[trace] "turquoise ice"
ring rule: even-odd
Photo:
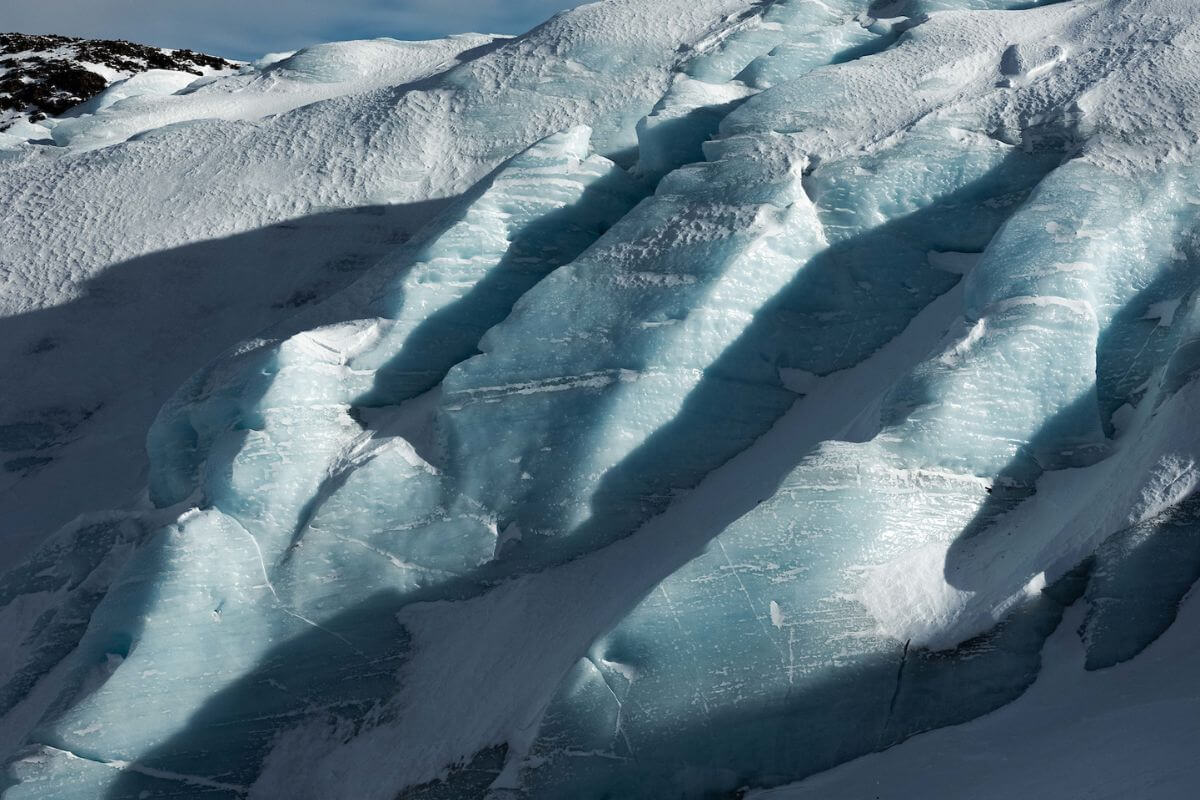
[[[1038,678],[1045,641],[1077,603],[1087,670],[1132,660],[1168,628],[1200,571],[1196,526],[1200,346],[1193,108],[1195,24],[1160,3],[828,2],[780,0],[774,3],[675,3],[694,36],[667,55],[649,52],[643,8],[629,1],[582,9],[404,92],[402,103],[448,102],[474,164],[519,149],[478,181],[457,161],[429,167],[469,186],[418,233],[352,283],[203,366],[164,404],[149,432],[145,502],[76,519],[0,584],[0,619],[20,634],[0,687],[11,800],[22,798],[708,798],[789,783],[927,731],[977,718],[1014,700]],[[313,49],[291,66],[350,69],[356,48]],[[661,61],[657,104],[615,96]],[[591,102],[604,118],[577,124]],[[1168,98],[1142,108],[1134,96]]]

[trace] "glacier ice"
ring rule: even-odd
[[[233,186],[282,204],[259,218],[303,214],[314,205],[437,200],[412,236],[250,330],[232,325],[204,350],[175,349],[191,377],[156,396],[152,422],[86,383],[69,409],[0,426],[0,446],[24,460],[13,475],[86,475],[107,463],[68,448],[81,430],[146,441],[139,496],[85,508],[0,581],[0,627],[18,644],[0,668],[10,798],[437,798],[718,797],[790,782],[1011,703],[1037,681],[1051,635],[1071,623],[1089,672],[1138,658],[1171,624],[1200,571],[1196,523],[1198,383],[1196,95],[1200,64],[1187,54],[1200,29],[1170,0],[1040,3],[935,0],[868,7],[853,0],[642,4],[620,0],[570,11],[525,36],[405,46],[386,41],[329,45],[176,95],[127,97],[60,125],[64,152],[18,155],[0,181],[136,175],[198,142],[215,167],[194,201],[208,237],[251,223],[217,207]],[[88,133],[119,140],[153,114],[262,84],[274,70],[331,98],[254,125],[198,121],[99,149]],[[169,224],[152,242],[104,241],[92,218],[58,250],[83,274],[138,248],[165,247],[198,234]],[[71,205],[63,200],[20,252],[34,253]],[[150,199],[128,205],[129,227],[163,213]],[[300,180],[281,171],[309,160],[334,175]],[[371,70],[383,53],[409,76],[386,78]],[[29,278],[22,303],[50,302]]]
[[[18,365],[34,351],[41,356],[39,369],[7,369],[8,391],[0,394],[0,426],[17,426],[63,413],[83,418],[70,434],[52,440],[58,457],[22,478],[22,493],[0,497],[0,524],[13,535],[12,560],[28,552],[41,536],[84,512],[106,507],[105,496],[125,501],[141,492],[148,463],[140,445],[156,412],[188,375],[229,348],[290,317],[297,307],[337,291],[503,162],[540,139],[580,124],[593,126],[597,152],[625,159],[636,142],[636,123],[660,98],[683,51],[724,29],[724,15],[745,9],[741,0],[701,0],[686,7],[621,0],[550,20],[534,34],[499,46],[468,46],[456,39],[431,47],[441,60],[408,45],[397,64],[437,69],[415,83],[379,86],[353,81],[333,87],[334,96],[260,123],[254,113],[270,103],[273,83],[241,75],[171,99],[183,104],[187,127],[151,128],[129,141],[98,149],[25,145],[5,153],[1,191],[14,224],[0,227],[1,313],[13,320],[0,341],[5,362]],[[246,119],[214,119],[203,98],[249,96]],[[103,326],[94,337],[79,336],[65,311],[78,309]],[[138,196],[141,210],[115,208],[96,199],[115,195]],[[132,387],[115,384],[111,375],[135,373],[138,364],[152,364]],[[95,122],[113,130],[128,116],[99,113]],[[104,443],[117,437],[126,456],[113,462]],[[336,46],[322,51],[333,60],[345,60]],[[69,496],[55,490],[63,484],[81,487]],[[207,337],[179,333],[204,328]],[[297,95],[283,91],[286,108]]]

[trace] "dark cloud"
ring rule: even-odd
[[[267,52],[291,50],[321,41],[382,36],[410,39],[435,37],[461,32],[521,33],[557,12],[580,4],[582,0],[192,0],[40,0],[36,2],[0,2],[0,30],[107,38],[121,38],[169,47],[187,47],[235,58],[251,59]]]

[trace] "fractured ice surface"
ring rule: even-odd
[[[138,105],[71,121],[98,135],[60,148],[29,144],[0,152],[0,188],[11,224],[0,227],[0,327],[6,391],[0,394],[0,431],[64,413],[88,417],[50,453],[12,453],[0,433],[2,459],[42,458],[37,467],[0,472],[0,487],[20,486],[0,495],[0,522],[13,546],[1,556],[5,567],[79,513],[122,504],[142,491],[147,465],[142,442],[157,410],[189,375],[227,349],[292,316],[297,308],[333,294],[507,159],[549,135],[583,124],[592,126],[596,151],[629,161],[639,119],[654,107],[692,45],[723,33],[728,13],[745,11],[743,0],[702,0],[686,5],[611,0],[603,7],[585,6],[518,39],[458,38],[426,44],[368,41],[320,46],[295,55],[294,72],[281,62],[165,98],[146,122]],[[298,71],[350,78],[367,59],[376,65],[363,77],[328,85],[298,78]],[[137,374],[136,382],[112,377]]]
[[[712,797],[800,779],[927,730],[970,720],[1016,699],[1038,676],[1043,645],[1073,603],[1089,670],[1133,659],[1171,624],[1200,567],[1194,492],[1200,480],[1197,203],[1195,23],[1167,0],[1057,4],[1017,11],[1012,2],[912,2],[868,10],[858,3],[674,3],[684,20],[665,33],[639,33],[647,15],[628,2],[586,7],[398,95],[378,126],[418,125],[402,114],[445,114],[457,136],[453,157],[420,176],[383,159],[399,184],[459,196],[358,280],[199,368],[160,410],[148,435],[147,503],[77,519],[0,584],[0,620],[19,644],[0,672],[12,798],[445,798]],[[329,47],[280,65],[316,62],[316,79],[352,79],[362,52]],[[5,429],[10,437],[67,436],[79,420]],[[379,98],[301,110],[289,125]],[[626,81],[658,96],[657,103],[619,98]]]

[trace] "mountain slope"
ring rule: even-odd
[[[1200,574],[1197,504],[1197,129],[1200,29],[1181,0],[1091,0],[1035,5],[977,0],[893,3],[610,0],[563,14],[521,37],[329,44],[183,91],[101,101],[53,127],[53,143],[18,142],[3,152],[0,186],[19,225],[2,230],[5,371],[16,389],[0,399],[0,437],[8,483],[0,500],[10,551],[26,555],[0,581],[0,629],[18,645],[0,666],[1,745],[11,753],[7,797],[435,798],[736,797],[749,788],[852,797],[898,761],[875,751],[929,753],[955,724],[1002,748],[1014,730],[1083,712],[1145,730],[1152,711],[1114,695],[1187,665],[1187,593]],[[1195,704],[1195,682],[1172,680],[1145,702]],[[1190,765],[1186,722],[1163,734],[1168,759]],[[1146,795],[1167,798],[1196,776],[1188,766]],[[1087,739],[1118,751],[1115,731]]]
[[[235,69],[236,65],[221,58],[191,51],[154,48],[125,41],[105,40],[85,40],[73,37],[0,33],[0,113],[0,133],[19,121],[35,123],[60,114],[94,97],[114,82],[148,71],[169,71],[198,77],[211,74],[227,74]]]

